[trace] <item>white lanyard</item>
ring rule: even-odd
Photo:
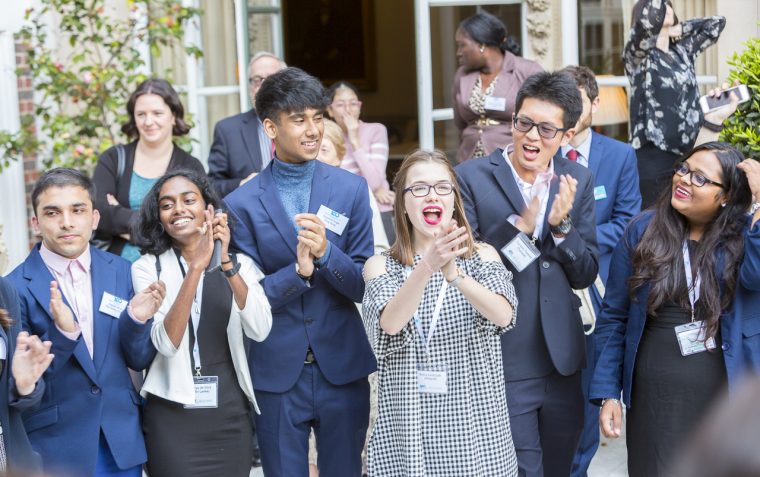
[[[193,343],[192,351],[195,376],[201,376],[201,358],[199,350],[199,339],[198,330],[200,317],[202,293],[203,288],[204,276],[202,275],[195,292],[191,309],[190,330]],[[186,274],[181,255],[175,250],[181,271],[184,279]],[[199,293],[201,297],[199,300]]]
[[[418,310],[414,313],[413,320],[416,328],[423,344],[426,354],[429,358],[429,349],[431,341],[437,325],[448,284],[448,283],[444,277],[437,299],[431,320],[431,322],[427,339],[425,339],[425,335],[423,330],[421,321],[418,315]],[[407,267],[406,277],[408,278],[411,271],[411,267]]]
[[[698,300],[700,295],[701,277],[700,273],[698,271],[695,281],[693,278],[689,251],[687,241],[684,241],[682,247],[685,271],[688,291],[689,301],[691,305],[691,321],[695,322],[695,305]]]

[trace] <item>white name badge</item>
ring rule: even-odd
[[[521,232],[513,239],[501,249],[502,254],[506,257],[518,272],[522,271],[540,256],[540,252],[526,235]]]
[[[346,216],[335,211],[323,205],[321,205],[316,215],[323,221],[327,229],[338,235],[341,235],[345,228],[349,220]]]
[[[686,356],[709,350],[716,348],[716,344],[714,338],[710,338],[704,341],[705,333],[704,321],[696,321],[675,327],[675,331],[681,352],[682,356]]]
[[[485,99],[484,108],[489,110],[500,111],[506,111],[506,97],[486,96]]]
[[[448,390],[447,387],[447,374],[446,365],[417,365],[418,388],[420,393],[437,394],[446,394]]]
[[[100,303],[99,311],[118,319],[128,304],[128,301],[113,295],[107,292],[104,292]]]
[[[607,198],[607,195],[606,190],[604,185],[601,185],[594,188],[594,197],[596,201],[601,200]]]
[[[195,404],[191,405],[184,405],[184,409],[214,408],[218,407],[218,376],[194,376],[193,378],[195,391]]]

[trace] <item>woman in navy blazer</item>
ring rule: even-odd
[[[9,471],[22,475],[29,475],[40,470],[40,457],[34,452],[25,431],[21,417],[21,412],[38,404],[43,396],[44,383],[40,378],[53,359],[53,355],[49,353],[51,345],[49,341],[43,342],[36,336],[21,331],[21,327],[18,295],[10,283],[0,276],[0,436],[3,448],[0,452],[0,474]]]
[[[712,142],[697,147],[675,167],[670,191],[662,195],[654,207],[633,220],[613,254],[605,298],[595,334],[597,363],[589,398],[601,406],[600,427],[607,437],[621,436],[622,408],[618,399],[622,390],[627,412],[628,467],[630,475],[662,476],[674,452],[722,389],[733,387],[744,373],[757,371],[760,360],[760,228],[756,223],[760,217],[760,162],[744,159],[740,153],[726,143]],[[752,217],[746,214],[752,202]]]

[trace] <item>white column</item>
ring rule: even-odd
[[[561,21],[562,43],[562,60],[563,66],[570,65],[577,65],[579,62],[578,47],[579,49],[578,36],[578,13],[577,2],[566,0],[561,3]]]
[[[430,16],[428,0],[415,0],[416,61],[418,105],[418,121],[420,148],[431,150],[434,146],[434,128],[432,114],[433,109],[432,86],[432,61],[430,43]]]

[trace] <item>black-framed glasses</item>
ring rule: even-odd
[[[440,182],[433,185],[423,184],[421,183],[415,184],[403,190],[404,193],[411,192],[414,197],[425,197],[429,195],[431,189],[435,191],[437,195],[442,196],[450,195],[454,189],[454,185],[449,182]]]
[[[251,77],[248,80],[249,85],[260,86],[266,78],[258,75]]]
[[[725,189],[724,185],[718,182],[709,179],[699,172],[690,170],[688,165],[685,161],[678,164],[674,169],[674,173],[681,177],[685,177],[686,175],[690,175],[691,184],[697,187],[702,187],[706,184],[711,184],[719,187]]]
[[[523,133],[527,133],[534,127],[536,127],[539,135],[545,139],[552,139],[556,136],[558,132],[565,132],[570,128],[558,128],[552,124],[541,122],[543,123],[537,123],[525,117],[516,116],[513,120],[513,128]]]

